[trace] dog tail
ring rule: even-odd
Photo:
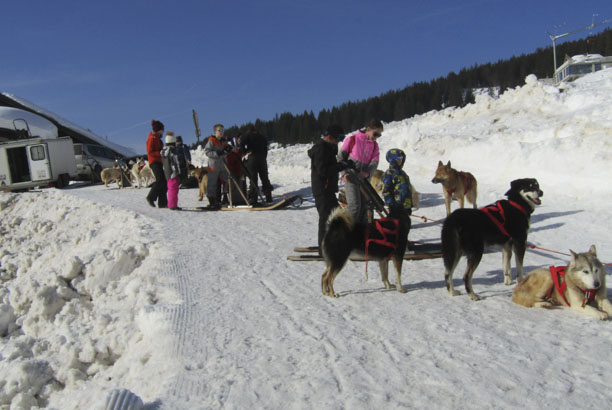
[[[444,222],[441,235],[441,241],[444,265],[447,271],[453,271],[461,256],[461,251],[460,236],[458,231],[452,221],[452,213]]]
[[[343,264],[344,254],[348,255],[352,249],[352,245],[353,237],[352,233],[354,226],[354,222],[350,213],[345,209],[341,207],[337,207],[331,213],[327,221],[326,231],[322,243],[322,253],[328,262],[332,262],[333,259],[338,258],[340,259],[339,263]]]

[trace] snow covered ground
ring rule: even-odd
[[[369,281],[364,280],[364,263],[349,262],[334,284],[341,297],[333,299],[321,295],[322,262],[288,262],[294,246],[315,245],[317,214],[313,203],[308,200],[299,208],[265,212],[175,212],[148,207],[144,199],[147,190],[107,188],[74,184],[69,189],[0,195],[0,408],[46,407],[60,409],[102,408],[112,389],[129,389],[150,409],[265,408],[543,408],[600,408],[612,399],[612,323],[588,319],[567,310],[526,309],[511,302],[512,287],[503,286],[501,252],[486,253],[474,277],[474,288],[484,299],[474,303],[465,294],[461,277],[465,264],[460,263],[454,283],[461,296],[449,297],[444,285],[442,260],[407,261],[402,271],[406,294],[384,290],[376,264],[369,264]],[[612,69],[590,75],[560,90],[528,76],[525,86],[508,91],[495,99],[481,94],[475,103],[462,109],[451,108],[387,125],[380,141],[382,155],[393,146],[407,151],[406,169],[423,199],[414,214],[439,221],[445,214],[440,186],[430,183],[437,162],[450,160],[455,168],[472,172],[479,181],[479,206],[501,199],[513,178],[537,177],[544,192],[543,203],[533,214],[529,242],[555,252],[585,251],[594,243],[603,262],[612,262],[610,163],[612,157]],[[275,196],[298,193],[310,200],[308,145],[273,149],[268,157]],[[526,270],[568,262],[568,256],[534,248],[525,257]],[[410,239],[438,243],[441,224],[414,219]],[[180,190],[179,206],[198,206],[197,190]],[[201,152],[193,152],[196,161],[202,160]]]

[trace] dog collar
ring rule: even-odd
[[[566,272],[567,266],[550,266],[549,270],[550,270],[553,282],[553,286],[550,290],[547,295],[547,300],[552,295],[553,289],[557,289],[559,293],[567,305],[567,306],[571,306],[565,297],[564,293],[567,287],[564,277]],[[586,289],[578,288],[583,292],[584,296],[582,304],[582,307],[594,300],[597,289]]]

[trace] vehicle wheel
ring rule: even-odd
[[[57,179],[54,184],[53,184],[55,188],[59,189],[63,189],[66,186],[64,182],[64,178],[63,174],[61,175],[59,175]]]
[[[100,176],[102,170],[101,166],[99,164],[95,166],[92,172],[92,183],[100,183],[102,182],[101,178],[101,174]]]

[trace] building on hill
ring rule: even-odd
[[[605,57],[599,54],[585,54],[566,58],[565,62],[555,71],[554,77],[555,83],[565,82],[569,82],[590,73],[612,67],[612,56]]]
[[[71,137],[74,143],[100,145],[109,149],[115,153],[117,157],[128,158],[134,157],[138,154],[131,149],[112,142],[70,122],[58,115],[48,111],[24,99],[8,93],[0,93],[0,107],[8,107],[26,111],[34,114],[43,119],[36,121],[32,115],[25,119],[30,127],[30,122],[48,122],[55,126],[57,130],[56,136],[67,136]],[[20,131],[15,131],[15,127],[20,130],[24,128],[23,124],[17,123],[13,126],[12,122],[8,118],[4,118],[4,123],[9,123],[10,128],[5,124],[0,126],[0,140],[6,140],[17,139],[21,137]]]

